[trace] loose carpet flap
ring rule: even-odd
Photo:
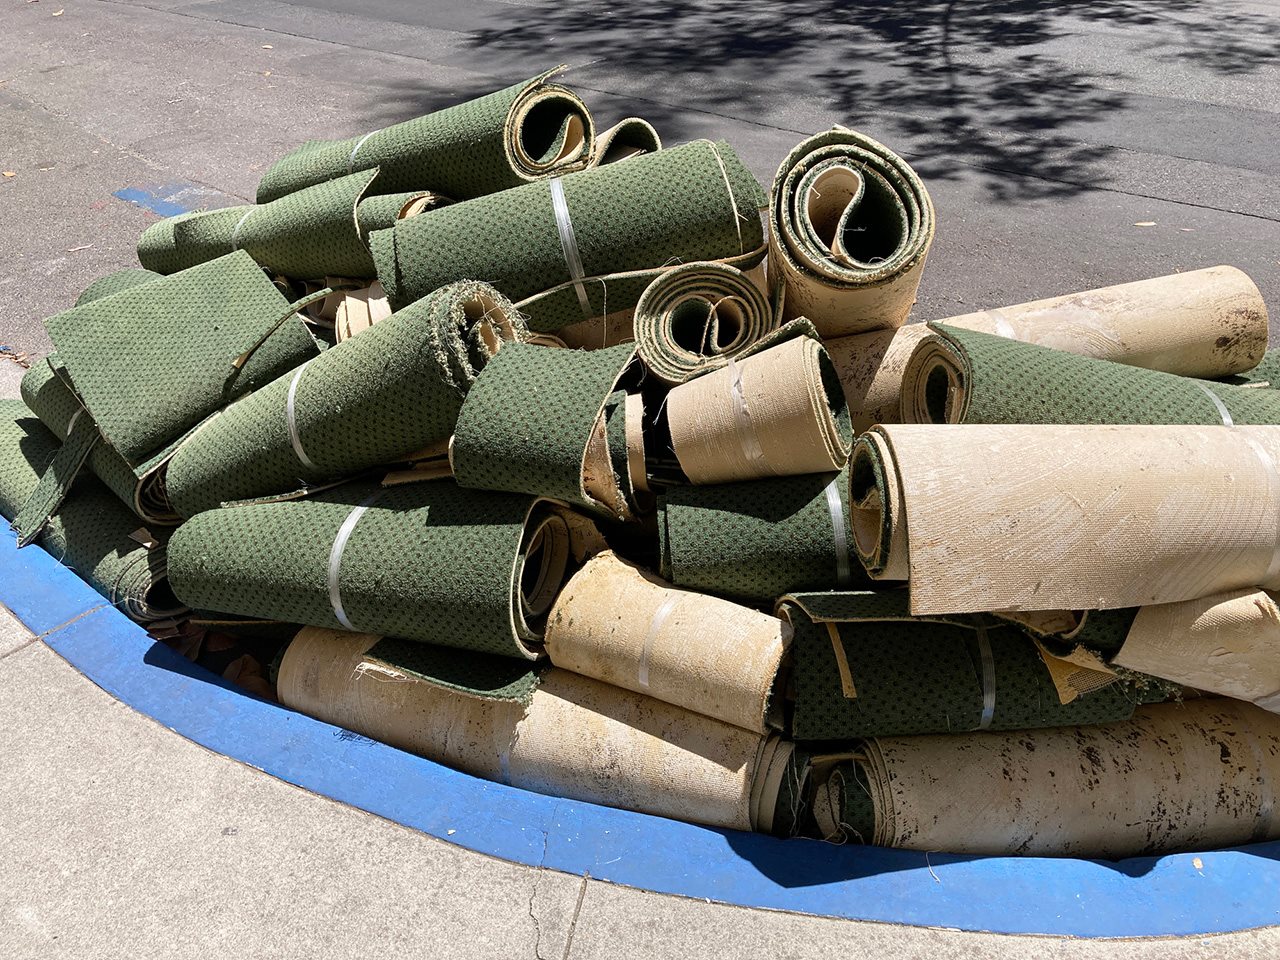
[[[1277,839],[1280,832],[1272,817],[1272,801],[1280,774],[1280,718],[1237,700],[1208,698],[1141,707],[1131,719],[1099,726],[972,734],[869,739],[862,759],[835,767],[843,783],[830,790],[822,783],[815,792],[815,820],[859,824],[863,840],[882,846],[989,856],[1057,856],[1114,860],[1179,851],[1214,850]]]
[[[855,131],[838,127],[803,141],[784,159],[774,180],[770,210],[770,272],[784,288],[783,318],[807,317],[826,338],[903,325],[913,304],[935,230],[934,207],[925,186],[909,164],[882,144]]]
[[[83,290],[73,305],[80,306],[120,291],[144,284],[161,277],[161,273],[139,268],[125,268],[111,273],[95,281]]]
[[[613,518],[631,518],[635,507],[634,496],[630,496],[625,439],[622,448],[610,443],[608,405],[610,398],[636,376],[633,345],[622,345],[598,351],[567,350],[529,344],[512,344],[494,357],[478,378],[461,406],[450,454],[454,475],[461,487],[534,494],[564,501]],[[622,416],[611,421],[621,425]]]
[[[879,425],[856,441],[850,469],[856,549],[872,577],[909,581],[913,614],[1002,610],[1110,609],[1194,599],[1245,586],[1280,587],[1276,534],[1280,520],[1280,426],[908,425]]]
[[[348,483],[302,499],[247,504],[202,512],[179,528],[170,546],[170,576],[177,595],[198,608],[330,628],[343,628],[510,657],[534,659],[541,656],[544,622],[558,591],[584,557],[583,538],[592,528],[562,508],[527,496],[466,490],[447,479],[389,486],[369,481]]]
[[[399,669],[377,669],[378,636],[307,630],[292,641],[280,665],[278,690],[284,705],[473,774],[532,791],[726,828],[772,830],[777,822],[791,822],[778,806],[786,785],[801,778],[792,744],[708,718],[639,694],[555,668],[543,672],[527,701],[479,696],[444,684],[422,681]]]
[[[258,203],[358,171],[381,167],[383,174],[383,192],[427,189],[461,200],[499,192],[533,180],[617,160],[662,147],[656,131],[644,121],[631,117],[596,138],[593,119],[578,95],[550,80],[563,66],[504,89],[357,137],[334,141],[313,140],[302,145],[268,168],[257,188]]]
[[[878,736],[933,734],[1098,724],[1130,717],[1137,704],[1167,699],[1174,685],[1137,677],[1119,679],[1063,704],[1053,677],[1032,640],[1015,626],[986,616],[927,618],[910,616],[906,591],[794,594],[781,600],[778,610],[793,627],[791,736],[796,740],[831,741]]]
[[[1280,393],[1204,381],[1083,356],[980,332],[930,323],[931,334],[919,342],[903,375],[901,419],[903,423],[951,423],[1280,424]]]
[[[764,255],[763,225],[758,214],[763,198],[760,186],[728,144],[697,141],[674,148],[453,205],[372,234],[371,241],[378,276],[395,308],[454,280],[481,276],[514,301],[529,316],[531,329],[542,332],[632,309],[652,279],[683,262],[715,260],[746,267],[754,266]]]
[[[780,705],[772,699],[790,637],[790,628],[776,617],[714,597],[669,586],[651,574],[609,551],[591,558],[566,584],[548,618],[545,645],[553,665],[762,734],[781,726]]]
[[[184,613],[185,607],[173,597],[166,579],[165,535],[157,529],[137,537],[143,522],[115,498],[96,478],[81,473],[36,539],[40,546],[60,562],[69,567],[130,618],[143,622],[164,619]],[[35,490],[61,448],[58,439],[18,400],[1,400],[0,405],[0,514],[12,521]]]
[[[259,498],[334,481],[377,466],[409,461],[419,450],[448,442],[467,393],[487,363],[505,346],[526,336],[525,322],[509,301],[488,285],[467,281],[444,287],[232,404],[178,448],[167,469],[168,494],[179,513],[188,517],[226,502]]]

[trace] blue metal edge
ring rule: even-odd
[[[704,827],[530,792],[482,780],[248,695],[153,640],[49,555],[34,546],[19,551],[11,533],[0,545],[0,600],[62,657],[104,690],[187,739],[288,782],[474,851],[507,860],[652,891],[741,906],[851,919],[989,932],[1102,938],[1205,935],[1266,926],[1280,921],[1280,842],[1224,850],[1113,862],[1066,859],[956,856],[792,840]]]

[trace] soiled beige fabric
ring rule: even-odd
[[[874,844],[920,850],[995,855],[1015,854],[1115,858],[1174,851],[1212,849],[1280,837],[1280,820],[1274,815],[1275,793],[1280,787],[1280,718],[1238,701],[1210,698],[1140,708],[1131,720],[1095,727],[876,739],[867,742],[865,767],[876,812]]]
[[[881,425],[856,441],[850,473],[856,547],[873,578],[902,580],[904,548],[913,614],[1016,610],[1107,609],[1188,600],[1247,586],[1280,587],[1280,426],[1161,426]]]
[[[780,619],[722,599],[676,588],[608,551],[590,560],[565,586],[549,616],[544,644],[554,665],[760,733],[767,732],[770,698],[784,653],[791,639],[791,628]]]
[[[1111,659],[1114,664],[1217,694],[1251,702],[1271,712],[1280,713],[1280,611],[1275,594],[1258,589],[1241,589],[1196,600],[1148,606],[1138,613],[1119,652]]]
[[[769,830],[777,797],[765,795],[766,784],[780,781],[793,746],[671,705],[562,670],[545,672],[527,708],[516,701],[485,699],[411,677],[365,656],[378,637],[307,627],[292,641],[279,667],[279,701],[288,707],[473,774],[533,791],[721,827]]]
[[[682,470],[693,484],[712,484],[764,477],[826,472],[843,468],[850,452],[836,417],[830,392],[839,390],[822,344],[809,337],[797,337],[678,386],[668,394],[667,409],[673,447]]]
[[[346,292],[336,305],[334,320],[336,338],[340,342],[357,334],[391,315],[392,311],[387,297],[380,281],[376,281],[368,287]]]
[[[1086,356],[1192,377],[1218,378],[1246,371],[1259,363],[1267,347],[1268,313],[1258,288],[1246,274],[1230,265],[1207,268],[940,319],[941,324],[989,333]],[[896,331],[883,330],[826,340],[826,347],[842,381],[856,431],[864,431],[875,423],[899,423],[900,391],[905,369],[917,344],[929,333],[924,324],[911,324]]]

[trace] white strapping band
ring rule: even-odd
[[[243,225],[257,207],[249,207],[237,222],[233,230],[230,241],[231,252],[238,251],[238,236]]]
[[[287,426],[291,444],[298,459],[304,467],[313,470],[317,469],[315,465],[305,453],[296,421],[295,404],[295,399],[297,387],[302,374],[311,361],[309,361],[298,368],[291,380],[287,393],[286,404],[286,412]]]
[[[653,644],[664,623],[682,598],[683,594],[672,592],[654,613],[642,647],[638,665],[638,684],[647,690],[649,686],[649,663]]]
[[[67,438],[69,439],[76,424],[81,414],[84,412],[84,408],[80,408],[73,413],[67,424],[65,433]]]
[[[1273,457],[1255,438],[1245,435],[1244,439],[1267,472],[1268,492],[1266,502],[1273,504],[1278,503],[1277,479],[1280,479],[1280,472]],[[1278,518],[1274,547],[1268,567],[1257,583],[1264,586],[1270,586],[1280,574],[1280,518]]]
[[[583,283],[584,271],[563,188],[561,178],[551,178],[549,184],[552,205],[564,257],[581,307],[586,318],[590,319],[594,316]]]
[[[1201,382],[1192,380],[1209,398],[1213,403],[1217,410],[1223,425],[1229,427],[1234,427],[1233,419],[1228,409],[1223,402],[1208,386]]]
[[[769,474],[775,473],[764,454],[746,400],[742,382],[742,368],[729,356],[727,366],[730,376],[730,391],[733,402],[734,416],[737,428],[735,432],[738,438],[743,455],[749,463],[761,467]]]
[[[978,729],[983,730],[989,729],[993,720],[996,703],[996,691],[994,658],[985,626],[979,623],[976,628],[977,641],[982,664],[983,709]]]
[[[824,490],[831,517],[833,529],[833,539],[836,556],[838,586],[847,586],[851,580],[848,538],[846,531],[845,516],[839,490],[840,475],[838,473]]]
[[[348,618],[342,604],[339,577],[342,558],[345,547],[361,517],[383,493],[383,488],[379,487],[349,513],[340,527],[331,550],[328,569],[328,584],[330,601],[335,617],[342,626],[348,630],[356,630]]]
[[[355,159],[357,154],[364,144],[376,131],[371,131],[363,136],[356,144],[348,158],[348,174],[354,172],[354,167]]]

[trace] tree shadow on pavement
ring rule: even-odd
[[[1082,48],[1119,48],[1106,62],[1125,63],[1124,51],[1140,51],[1144,60],[1237,77],[1280,61],[1280,19],[1223,4],[1205,6],[1197,0],[1068,0],[1047,6],[1034,0],[923,0],[910,4],[884,0],[855,4],[825,0],[711,0],[699,3],[671,0],[613,7],[570,0],[554,4],[511,6],[509,17],[485,17],[467,41],[468,59],[513,81],[560,61],[581,67],[568,81],[640,98],[639,107],[670,142],[716,133],[711,113],[801,133],[815,128],[790,114],[797,100],[817,104],[825,117],[856,127],[875,117],[928,180],[958,177],[955,158],[981,169],[992,200],[1071,194],[1107,182],[1103,163],[1116,147],[1081,140],[1083,125],[1131,106],[1132,95],[1107,87],[1125,76],[1075,63]],[[420,88],[388,91],[382,112],[399,120],[444,104]]]

